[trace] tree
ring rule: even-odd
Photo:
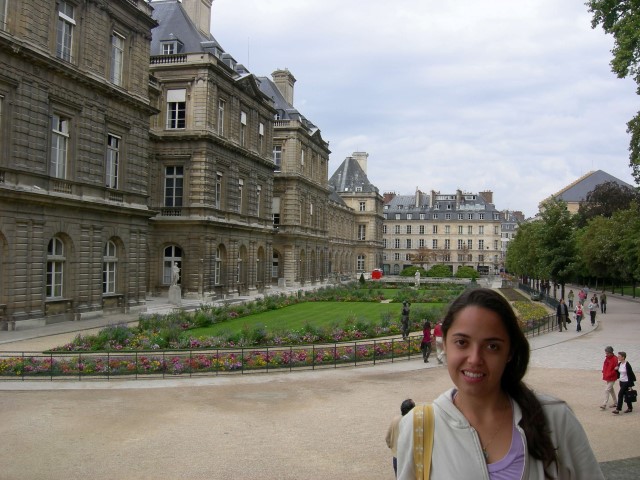
[[[505,265],[508,271],[519,276],[525,276],[539,279],[544,277],[544,268],[540,261],[540,244],[541,232],[543,225],[541,221],[534,221],[520,224],[515,236],[508,244],[505,261]]]
[[[572,277],[575,258],[574,226],[571,213],[567,210],[567,202],[554,198],[543,204],[540,215],[543,225],[540,238],[540,258],[552,279],[561,285],[561,296],[564,297],[564,285]]]
[[[638,198],[638,193],[633,189],[615,182],[611,181],[596,186],[592,191],[588,193],[584,201],[580,203],[579,209],[577,214],[576,221],[579,228],[585,227],[590,219],[599,216],[610,218],[616,211],[628,209],[632,201]]]
[[[609,0],[590,0],[585,3],[589,8],[589,12],[593,13],[591,24],[594,29],[600,24],[605,32],[614,36],[613,58],[610,64],[614,73],[620,78],[631,76],[638,86],[637,93],[640,94],[640,3],[635,1]],[[627,123],[627,132],[631,135],[629,160],[636,183],[640,184],[640,112]]]

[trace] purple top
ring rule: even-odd
[[[487,465],[490,479],[493,480],[521,480],[524,472],[524,457],[525,453],[524,438],[517,429],[514,422],[512,429],[512,440],[510,448],[506,456],[497,462]]]

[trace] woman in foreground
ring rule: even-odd
[[[447,368],[455,387],[439,396],[434,402],[435,429],[430,478],[437,479],[576,479],[581,480],[604,479],[582,426],[566,403],[551,397],[534,394],[522,381],[528,365],[530,352],[528,343],[507,300],[491,289],[475,289],[466,291],[451,304],[443,322],[444,349],[448,360]],[[415,480],[413,453],[413,410],[401,420],[398,444],[398,480]]]

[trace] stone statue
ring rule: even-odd
[[[172,278],[171,276],[172,285],[177,285],[180,278],[180,269],[178,266],[177,262],[174,262],[173,266],[172,267]]]
[[[418,287],[420,286],[420,271],[417,270],[415,273],[415,286]]]

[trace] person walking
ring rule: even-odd
[[[635,385],[636,378],[634,373],[630,364],[626,359],[626,352],[620,351],[617,356],[619,362],[616,367],[620,388],[618,394],[617,404],[616,408],[612,413],[617,415],[621,411],[623,402],[626,401],[627,407],[626,413],[631,413],[633,409],[633,403],[625,400],[625,395],[629,389]]]
[[[429,321],[425,321],[423,328],[423,338],[421,342],[420,348],[422,352],[424,364],[429,362],[428,358],[431,352],[432,347],[431,326]]]
[[[434,328],[434,333],[436,346],[437,358],[438,364],[442,365],[444,362],[444,351],[442,325],[442,320],[438,320]]]
[[[574,307],[574,301],[575,295],[572,289],[570,289],[567,296],[568,301],[568,305],[569,309],[573,309]]]
[[[443,322],[443,335],[449,375],[455,386],[437,397],[433,403],[434,440],[431,451],[430,471],[422,462],[425,452],[414,454],[423,445],[414,445],[414,423],[422,406],[415,408],[401,419],[397,450],[397,475],[399,480],[416,480],[416,471],[422,471],[424,478],[447,479],[510,478],[528,480],[551,478],[567,480],[605,480],[581,423],[569,406],[562,400],[532,392],[523,381],[529,363],[530,347],[510,304],[499,292],[486,288],[477,288],[466,291],[451,303]],[[416,423],[417,435],[428,427]]]
[[[404,416],[416,406],[412,399],[407,399],[402,402],[400,409],[401,411],[401,415],[397,415],[393,418],[386,435],[386,444],[391,451],[393,456],[392,462],[394,471],[397,477],[397,446],[399,431],[399,424],[403,416]]]
[[[598,308],[597,303],[597,299],[595,304],[593,299],[593,297],[587,307],[590,315],[591,326],[595,326],[595,322],[597,309]]]
[[[575,310],[576,320],[576,331],[579,332],[581,331],[581,321],[584,315],[583,308],[582,306],[579,302],[576,306]]]
[[[560,332],[562,332],[564,327],[565,332],[567,329],[566,323],[568,318],[569,312],[567,305],[564,303],[564,299],[561,298],[556,310],[557,310],[557,320]]]
[[[613,347],[607,346],[605,349],[605,357],[602,370],[603,379],[606,383],[603,402],[600,407],[601,411],[606,409],[609,396],[612,398],[612,404],[610,408],[617,408],[617,400],[614,388],[615,383],[618,377],[617,372],[618,361],[614,353]]]
[[[600,295],[600,305],[601,313],[606,314],[607,306],[607,297],[604,291],[604,289]]]

